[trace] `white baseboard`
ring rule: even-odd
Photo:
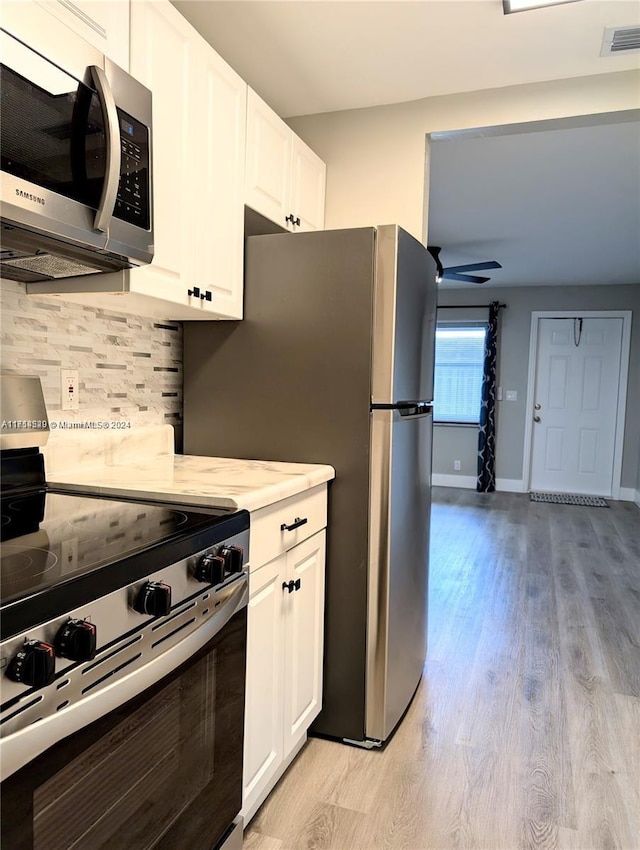
[[[476,489],[477,478],[473,476],[458,475],[434,473],[432,476],[432,486],[454,487],[466,489]],[[507,492],[525,492],[523,480],[496,478],[496,491]]]
[[[433,473],[432,476],[432,486],[455,487],[465,489],[476,489],[476,478],[472,476]],[[501,492],[506,492],[523,493],[528,492],[522,480],[497,478],[496,481],[496,491]],[[640,507],[640,490],[635,490],[632,488],[620,488],[618,493],[617,500],[633,502]]]
[[[639,492],[631,487],[621,487],[618,495],[618,499],[622,502],[638,502]]]
[[[496,478],[496,490],[504,492],[524,493],[529,491],[525,488],[524,482],[520,479],[512,479]]]
[[[622,486],[619,490],[618,500],[625,501],[635,502],[640,507],[640,491],[633,488],[622,488]]]
[[[434,473],[432,476],[432,486],[454,487],[468,489],[475,489],[477,480],[476,477],[472,476],[445,474]]]

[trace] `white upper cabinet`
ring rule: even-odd
[[[291,206],[294,211],[295,219],[295,231],[306,231],[324,228],[325,203],[326,165],[299,137],[293,134],[292,144]]]
[[[322,229],[324,222],[326,167],[322,161],[254,91],[249,88],[247,102],[247,135],[245,189],[245,203],[253,209],[283,227],[293,231]]]
[[[187,291],[190,283],[192,223],[184,193],[189,187],[191,128],[196,107],[194,98],[196,74],[192,29],[182,17],[169,3],[142,2],[135,0],[131,10],[131,74],[152,91],[153,119],[152,136],[153,168],[152,173],[153,201],[154,253],[152,265],[125,272],[129,279],[129,290],[181,305],[188,306]]]
[[[130,290],[174,302],[175,306],[165,309],[167,318],[180,319],[242,318],[243,284],[243,203],[246,84],[193,29],[169,2],[133,2],[131,29],[131,72],[153,92],[153,164],[155,256],[150,266],[130,271]]]
[[[201,47],[196,84],[197,111],[192,129],[194,143],[189,190],[195,214],[192,282],[211,294],[213,301],[202,301],[204,308],[230,318],[241,318],[243,313],[244,194],[244,184],[246,121],[246,84],[222,59],[203,43]]]
[[[182,319],[242,318],[243,282],[243,200],[246,84],[211,48],[168,2],[136,2],[132,5],[131,32],[132,37],[131,70],[153,93],[153,166],[155,255],[151,266],[129,271],[129,290],[175,303],[163,309],[167,318]]]
[[[36,0],[37,3],[48,11],[85,40],[97,48],[123,69],[129,71],[129,14],[130,0],[72,0]]]
[[[137,315],[177,320],[242,319],[243,304],[244,192],[244,166],[247,86],[167,0],[134,0],[130,7],[130,73],[152,92],[152,167],[154,254],[152,264],[115,273],[68,278],[30,286],[28,291],[63,295],[69,300]]]
[[[73,75],[83,77],[89,64],[104,67],[104,44],[97,48],[85,39],[79,37],[54,13],[62,9],[57,0],[51,0],[39,2],[35,0],[0,0],[0,23],[3,29],[12,34],[48,60]],[[127,65],[128,63],[128,16],[126,31],[127,39]]]
[[[286,218],[290,213],[289,209],[291,174],[292,131],[254,91],[249,88],[247,103],[247,135],[245,177],[245,200],[247,205],[284,227],[286,226]]]

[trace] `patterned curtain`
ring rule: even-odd
[[[478,440],[477,492],[493,492],[495,488],[495,412],[496,390],[496,371],[498,324],[499,302],[495,301],[490,304],[489,311],[489,320],[485,343],[483,380],[481,394],[481,405]]]

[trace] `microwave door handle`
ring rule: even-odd
[[[99,231],[106,232],[110,223],[115,205],[120,178],[121,161],[120,146],[120,136],[117,112],[114,97],[106,75],[103,69],[94,65],[89,70],[99,98],[104,119],[106,142],[106,172],[101,196],[94,222],[94,228]]]

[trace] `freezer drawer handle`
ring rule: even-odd
[[[296,529],[300,527],[308,522],[308,518],[304,518],[296,517],[291,525],[287,525],[286,523],[281,524],[281,531],[291,531]]]

